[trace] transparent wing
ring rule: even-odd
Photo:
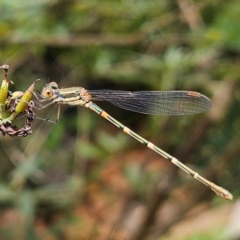
[[[144,91],[132,92],[128,91],[108,90],[90,90],[86,91],[91,95],[91,101],[108,101],[115,105],[119,107],[127,110],[145,114],[162,115],[181,115],[194,114],[203,112],[207,110],[211,107],[211,101],[205,96],[199,93],[190,91]]]

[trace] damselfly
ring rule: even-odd
[[[178,115],[182,115],[200,113],[205,111],[211,107],[211,101],[205,96],[197,92],[189,91],[146,91],[134,92],[110,90],[86,90],[81,87],[75,87],[59,89],[57,83],[52,82],[44,86],[41,95],[42,99],[39,100],[42,104],[41,108],[44,108],[50,105],[55,104],[58,109],[57,120],[59,119],[60,105],[64,104],[72,106],[78,105],[88,108],[107,120],[126,133],[157,153],[162,156],[193,177],[204,184],[215,192],[219,196],[225,199],[232,200],[232,195],[227,190],[206,179],[169,154],[164,151],[125,126],[107,113],[94,103],[91,101],[108,101],[117,106],[124,109],[145,114]],[[52,112],[49,117],[45,120],[49,120],[52,114]]]

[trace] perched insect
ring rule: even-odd
[[[53,82],[46,84],[41,93],[35,91],[35,87],[37,80],[28,88],[26,92],[16,92],[12,93],[7,89],[11,81],[7,80],[8,69],[8,65],[2,65],[0,68],[4,69],[4,78],[0,90],[0,130],[3,135],[7,134],[11,136],[26,136],[32,133],[31,123],[35,118],[53,122],[49,120],[52,114],[56,109],[58,110],[56,123],[59,119],[61,105],[77,106],[78,105],[88,108],[107,120],[138,141],[165,158],[190,175],[214,191],[219,196],[230,201],[233,197],[227,190],[211,182],[200,175],[175,158],[122,124],[111,116],[92,101],[108,101],[117,106],[124,109],[145,114],[166,115],[184,115],[204,112],[211,107],[211,101],[205,96],[197,92],[189,91],[141,91],[137,92],[106,90],[86,90],[81,87],[74,87],[59,89],[57,83]],[[56,105],[50,115],[45,119],[36,115],[33,110],[35,108],[39,109],[47,107],[54,104]],[[21,114],[25,114],[25,125],[22,129],[12,125],[13,121]],[[35,102],[38,106],[34,106]],[[35,96],[34,100],[31,99]]]
[[[86,90],[81,87],[74,87],[59,89],[57,83],[52,82],[44,86],[41,95],[41,99],[37,100],[43,105],[39,108],[44,108],[53,104],[56,105],[50,115],[44,120],[48,121],[54,111],[58,108],[57,119],[55,122],[59,121],[60,107],[63,104],[71,106],[82,106],[88,108],[107,120],[126,133],[171,162],[184,171],[214,191],[219,196],[225,199],[231,200],[233,197],[227,190],[211,182],[200,175],[172,156],[156,146],[119,122],[98,106],[93,101],[108,101],[117,106],[124,109],[145,114],[180,115],[193,114],[203,112],[211,107],[211,101],[205,96],[197,92],[187,91],[144,91],[136,92],[107,90]]]

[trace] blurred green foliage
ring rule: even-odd
[[[201,1],[181,0],[177,1],[95,0],[14,1],[0,0],[0,63],[10,64],[10,78],[15,84],[10,86],[12,91],[18,90],[23,91],[36,79],[43,79],[37,85],[39,91],[46,82],[57,81],[61,87],[80,86],[90,89],[154,90],[171,90],[182,89],[200,91],[213,99],[212,111],[200,115],[172,117],[164,116],[149,116],[128,112],[106,103],[98,103],[111,115],[182,161],[192,165],[203,174],[231,191],[237,199],[239,192],[239,160],[240,152],[238,148],[240,133],[240,92],[239,87],[240,15],[239,4],[235,1]],[[106,239],[114,232],[108,224],[114,229],[124,232],[116,220],[119,207],[112,209],[116,204],[137,202],[148,208],[148,200],[155,194],[152,190],[165,172],[170,173],[172,166],[98,116],[84,109],[62,107],[60,120],[57,125],[36,120],[33,125],[33,134],[25,139],[1,137],[0,201],[2,212],[12,208],[20,213],[22,224],[8,225],[0,224],[0,239]],[[166,199],[173,203],[179,190],[192,196],[198,194],[198,183],[174,172],[175,176],[174,185]],[[208,189],[188,210],[202,201],[211,202],[214,194]],[[178,221],[174,221],[161,232],[152,230],[158,238]],[[78,225],[80,220],[80,232],[67,228],[74,222]],[[43,111],[36,111],[39,116],[47,116],[51,111],[51,107]],[[90,222],[89,214],[83,215],[88,211],[92,213]],[[23,120],[19,119],[16,125],[21,125]],[[114,239],[124,239],[119,234]],[[108,221],[112,222],[105,225],[101,222]],[[223,201],[215,199],[214,203]]]

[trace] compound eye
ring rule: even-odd
[[[56,93],[57,95],[58,93],[58,86],[56,82],[52,82],[50,83],[45,85],[45,87],[43,89],[41,94],[43,98],[47,99],[48,100],[52,99]]]
[[[51,90],[44,88],[41,94],[43,98],[50,99],[53,95],[53,94],[52,90]]]

